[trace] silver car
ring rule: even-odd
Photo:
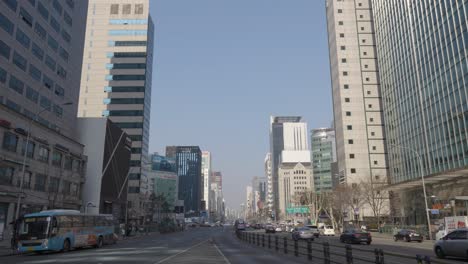
[[[293,232],[292,233],[292,239],[295,240],[303,239],[308,240],[314,240],[314,235],[313,230],[307,227],[301,227],[297,228],[294,228]]]
[[[457,229],[451,232],[436,242],[434,246],[434,250],[437,257],[442,258],[446,256],[460,257],[468,259],[468,229],[465,228],[461,229]]]

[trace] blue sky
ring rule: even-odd
[[[246,187],[254,176],[264,176],[263,162],[269,147],[269,115],[302,115],[310,128],[330,126],[332,119],[331,97],[324,0],[151,0],[151,14],[155,23],[155,36],[150,143],[150,151],[164,153],[165,145],[197,145],[212,153],[213,169],[223,172],[223,189],[227,206],[237,208],[246,198]]]

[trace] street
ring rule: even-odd
[[[240,264],[259,263],[279,264],[290,263],[310,263],[306,257],[295,257],[291,248],[287,255],[265,247],[250,244],[237,238],[231,226],[223,227],[206,227],[192,228],[184,232],[143,236],[120,241],[115,245],[108,245],[98,249],[91,248],[87,249],[80,249],[65,253],[32,254],[15,256],[0,257],[0,263],[4,264],[9,263],[41,264],[54,263],[133,263],[131,262],[158,264],[163,263],[236,263]],[[432,250],[432,242],[415,243],[397,242],[387,238],[374,238],[372,245],[352,245],[355,263],[360,263],[359,258],[372,260],[374,247],[383,249],[385,253],[396,253],[415,257],[416,254],[428,255],[435,260]],[[315,240],[317,246],[326,241],[330,243],[330,250],[331,260],[335,259],[337,263],[345,263],[343,258],[336,258],[339,254],[344,255],[344,244],[339,242],[339,236],[333,237],[321,237]],[[416,263],[415,258],[403,260],[386,254],[385,263]],[[432,263],[463,263],[464,260],[448,259],[450,260],[438,260]],[[323,263],[317,256],[318,250],[314,245],[314,263]],[[289,237],[289,233],[278,233],[271,236],[278,236],[282,242],[282,237]],[[260,230],[250,232],[260,236],[265,233]],[[362,249],[367,252],[357,250]]]

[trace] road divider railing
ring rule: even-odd
[[[363,263],[386,264],[401,264],[406,263],[429,264],[445,264],[446,262],[431,259],[429,256],[421,255],[414,256],[401,254],[393,252],[384,252],[381,248],[370,249],[366,249],[359,247],[353,247],[349,244],[343,245],[331,243],[327,241],[322,242],[309,240],[294,240],[286,236],[281,236],[248,231],[236,231],[236,236],[241,240],[253,245],[271,250],[288,255],[293,255],[296,257],[304,257],[314,263],[335,264],[354,264]]]

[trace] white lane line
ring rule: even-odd
[[[186,252],[191,249],[200,245],[209,241],[209,239],[207,240],[205,240],[186,249],[182,251],[170,256],[163,259],[153,264],[159,264],[171,259],[181,254]]]
[[[220,254],[224,259],[227,264],[231,264],[230,262],[226,257],[215,243],[213,243],[214,246]]]

